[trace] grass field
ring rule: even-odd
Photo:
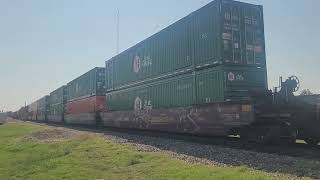
[[[243,167],[219,167],[206,165],[190,164],[183,161],[174,159],[168,155],[159,152],[155,153],[139,152],[128,145],[122,145],[111,142],[102,137],[95,135],[85,134],[61,140],[42,141],[29,138],[34,132],[41,131],[46,131],[47,127],[23,123],[8,123],[0,127],[0,180],[13,179],[37,179],[41,180],[54,179],[137,179],[193,179],[197,180],[202,179],[241,179],[245,180],[252,179],[272,179],[273,177],[269,176],[265,173],[253,170]]]

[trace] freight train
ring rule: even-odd
[[[105,67],[97,67],[28,106],[21,108],[18,112],[14,113],[18,118],[32,121],[57,122],[71,124],[92,125],[123,128],[129,128],[210,136],[220,136],[237,135],[246,140],[262,142],[284,140],[292,142],[299,138],[305,140],[310,144],[316,145],[320,140],[320,135],[317,129],[320,124],[320,96],[293,96],[299,87],[299,80],[293,76],[285,81],[281,79],[279,87],[272,91],[268,90],[265,45],[263,13],[262,6],[227,0],[216,0],[107,61]]]

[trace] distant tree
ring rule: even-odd
[[[301,91],[300,95],[313,95],[313,94],[309,89],[305,89]]]

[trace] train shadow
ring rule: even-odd
[[[142,149],[142,151],[156,151],[155,149],[163,151],[169,151],[179,158],[179,155],[182,155],[184,160],[189,160],[193,162],[202,162],[210,164],[219,164],[237,167],[245,167],[270,173],[287,174],[300,177],[307,177],[320,179],[320,161],[317,159],[306,159],[281,155],[264,153],[235,148],[231,148],[226,145],[215,145],[208,143],[201,142],[201,143],[187,141],[187,140],[172,138],[173,134],[169,135],[165,133],[158,132],[142,131],[124,129],[93,127],[89,128],[85,126],[74,126],[49,123],[50,126],[65,127],[80,131],[87,131],[95,133],[103,134],[107,137],[110,137],[118,143],[133,144],[137,147]],[[187,136],[188,138],[192,138],[192,136]],[[278,151],[282,151],[280,147]]]

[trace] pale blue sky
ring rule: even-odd
[[[104,61],[116,54],[116,9],[120,8],[120,25],[121,29],[120,50],[124,50],[160,30],[208,3],[211,0],[136,0],[132,1],[126,0],[0,0],[0,109],[15,110],[26,102],[29,103],[65,84],[95,66],[104,66]],[[320,0],[242,0],[246,2],[264,5],[267,58],[270,88],[277,84],[279,75],[287,76],[294,74],[298,76],[302,82],[302,88],[309,88],[316,92],[320,92],[320,83],[319,79],[320,71]]]

